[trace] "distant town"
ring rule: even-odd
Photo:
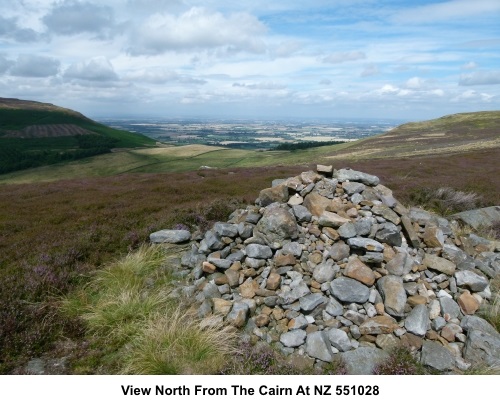
[[[157,119],[118,119],[100,119],[99,121],[112,127],[146,135],[160,142],[174,145],[201,144],[243,149],[266,149],[319,146],[329,144],[352,141],[383,133],[402,123],[401,121],[388,120],[327,122],[322,120],[308,122],[302,121],[293,122],[289,121],[233,120],[195,120],[179,119],[175,120]]]

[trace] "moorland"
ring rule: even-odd
[[[163,145],[155,147],[155,142],[141,136],[111,129],[55,107],[32,108],[31,103],[21,103],[17,108],[0,106],[0,151],[14,151],[10,162],[18,161],[20,156],[43,154],[43,150],[59,153],[83,149],[77,137],[92,136],[89,141],[109,137],[115,139],[101,155],[83,157],[75,155],[70,159],[55,162],[42,160],[39,167],[11,171],[0,176],[0,373],[25,373],[24,365],[33,357],[70,358],[65,372],[111,372],[104,367],[107,353],[89,335],[82,320],[61,311],[62,298],[75,293],[94,277],[96,270],[146,243],[152,231],[179,226],[206,229],[214,221],[225,220],[234,209],[253,202],[261,189],[268,187],[273,179],[293,176],[319,163],[329,163],[337,167],[348,167],[377,175],[405,205],[421,204],[426,191],[445,186],[478,195],[478,206],[498,205],[500,198],[500,178],[498,174],[498,161],[500,157],[500,112],[485,112],[453,115],[426,122],[407,124],[385,134],[351,143],[292,151],[257,151],[198,145],[176,147]],[[37,136],[52,129],[57,136]],[[78,132],[73,125],[85,130]]]

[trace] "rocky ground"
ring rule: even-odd
[[[456,223],[416,208],[407,209],[393,197],[391,190],[380,184],[376,176],[348,169],[334,170],[329,166],[318,166],[317,172],[309,171],[292,178],[275,180],[270,188],[262,190],[256,204],[234,212],[226,223],[217,223],[203,235],[191,235],[189,231],[165,230],[150,235],[153,243],[192,243],[191,249],[182,258],[182,272],[194,281],[179,288],[179,294],[193,298],[199,317],[212,314],[242,330],[250,341],[265,341],[287,355],[302,355],[317,366],[325,365],[340,356],[351,374],[370,374],[376,364],[386,358],[391,347],[403,344],[411,348],[422,364],[442,372],[454,372],[478,365],[499,366],[500,356],[500,334],[487,322],[477,315],[480,307],[492,299],[490,279],[500,275],[500,245],[473,234],[464,236],[456,233]]]

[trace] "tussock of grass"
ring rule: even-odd
[[[437,189],[433,189],[424,187],[422,188],[417,188],[410,193],[410,205],[415,205],[434,212],[442,216],[447,216],[457,212],[471,210],[477,208],[481,201],[480,196],[473,192],[467,192],[454,189],[450,187],[441,187]]]
[[[495,327],[498,332],[500,332],[500,275],[491,280],[490,284],[493,295],[492,300],[482,308],[481,312],[481,316]]]
[[[107,358],[111,368],[105,372],[110,373],[117,372],[123,374],[192,374],[217,373],[228,355],[234,353],[235,332],[220,324],[206,320],[202,321],[184,309],[181,302],[177,302],[170,298],[172,275],[162,265],[163,261],[162,248],[157,246],[144,247],[107,266],[98,273],[95,278],[82,289],[68,297],[63,304],[63,309],[68,315],[77,316],[82,319],[94,346],[102,348],[98,355],[102,358]]]

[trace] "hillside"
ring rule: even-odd
[[[351,159],[397,158],[406,157],[469,152],[500,147],[500,111],[463,113],[450,115],[427,121],[406,123],[384,134],[352,143],[340,153],[331,154],[328,158],[337,159]]]
[[[98,123],[77,112],[50,104],[16,99],[0,98],[0,173],[6,173],[23,169],[42,166],[62,162],[73,161],[86,157],[109,153],[112,148],[134,148],[154,145],[154,141],[147,137],[125,131],[117,130]]]

